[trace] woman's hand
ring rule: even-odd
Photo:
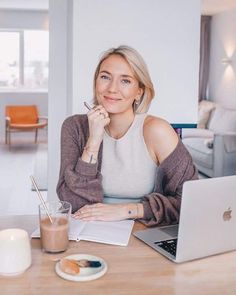
[[[101,105],[97,105],[99,106],[96,106],[87,113],[89,126],[89,137],[87,145],[91,148],[93,149],[98,148],[98,150],[103,139],[104,129],[104,127],[110,123],[110,119],[108,114],[104,107]]]
[[[123,204],[111,204],[95,203],[97,204],[90,205],[86,205],[78,210],[78,211],[74,213],[73,217],[84,221],[114,221],[123,220],[127,218],[134,218],[134,216],[129,217],[129,213],[131,216],[131,211],[127,210],[127,206]]]

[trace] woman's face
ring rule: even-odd
[[[133,72],[130,66],[122,56],[118,55],[111,55],[106,59],[102,62],[98,76],[96,80],[95,92],[98,103],[104,106],[108,113],[120,113],[128,111],[133,110],[133,104],[135,99],[138,100],[142,97],[143,91],[139,86],[139,82],[135,77]]]

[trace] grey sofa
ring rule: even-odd
[[[208,110],[209,114],[209,118],[205,118],[205,126],[197,126],[201,128],[183,130],[182,140],[184,144],[189,151],[199,171],[200,172],[210,177],[218,177],[236,174],[236,110],[231,109],[227,109],[219,105],[214,105]]]

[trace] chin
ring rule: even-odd
[[[106,111],[110,114],[115,114],[120,113],[120,110],[115,110],[112,108],[106,108]]]
[[[103,106],[108,113],[115,113],[120,112],[119,108],[117,106],[113,105],[110,104],[105,102],[106,103],[102,103]]]

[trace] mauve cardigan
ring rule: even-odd
[[[59,179],[57,186],[57,193],[60,200],[67,201],[72,204],[72,212],[74,212],[86,204],[103,203],[103,194],[101,168],[102,160],[102,143],[100,147],[97,162],[94,164],[87,163],[81,160],[81,156],[89,135],[89,131],[87,115],[74,115],[66,119],[62,125],[61,134],[61,163]],[[197,170],[193,164],[191,156],[180,140],[172,153],[160,164],[158,169],[155,184],[154,192],[143,197],[142,202],[144,209],[144,217],[140,221],[148,226],[159,225],[164,225],[178,223],[181,202],[182,186],[185,181],[198,178]]]

